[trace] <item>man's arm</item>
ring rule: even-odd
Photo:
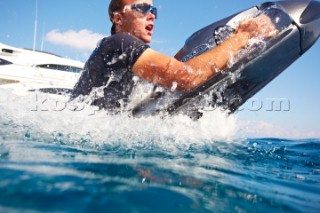
[[[174,82],[177,84],[177,89],[188,91],[200,85],[223,69],[224,69],[230,58],[246,45],[251,37],[261,35],[265,37],[272,37],[275,33],[275,29],[270,19],[264,15],[260,15],[259,17],[245,22],[240,25],[237,33],[215,48],[208,51],[184,63],[177,60],[176,59],[157,52],[151,49],[148,49],[142,54],[134,65],[132,71],[138,76],[156,84],[170,88]]]

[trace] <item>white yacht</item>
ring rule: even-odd
[[[0,88],[9,88],[14,90],[17,94],[36,90],[42,92],[54,94],[59,94],[69,92],[73,87],[79,77],[79,73],[84,67],[84,63],[82,62],[65,58],[49,53],[41,51],[35,51],[27,49],[17,48],[0,43]]]

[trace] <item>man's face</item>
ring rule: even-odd
[[[135,36],[143,41],[147,43],[150,43],[152,37],[154,25],[155,16],[151,13],[149,13],[145,15],[135,10],[131,10],[130,7],[125,7],[125,8],[122,14],[122,21],[120,25],[119,26],[119,32],[127,32]],[[124,0],[125,5],[137,4],[142,3],[152,4],[152,0]]]

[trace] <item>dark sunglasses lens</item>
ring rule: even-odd
[[[151,5],[144,3],[142,4],[136,4],[136,7],[138,11],[144,14],[147,14],[148,13],[151,6]]]
[[[158,8],[152,7],[150,12],[154,15],[155,15],[156,20],[157,18],[157,9]]]
[[[147,14],[150,12],[155,15],[155,18],[157,18],[157,8],[150,5],[146,3],[142,3],[144,4],[136,4],[135,7],[137,10],[138,11],[146,15]]]

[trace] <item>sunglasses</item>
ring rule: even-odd
[[[140,3],[136,4],[127,5],[124,7],[124,11],[128,9],[134,10],[144,15],[146,15],[150,13],[154,15],[157,20],[157,8],[149,4],[145,3]]]

